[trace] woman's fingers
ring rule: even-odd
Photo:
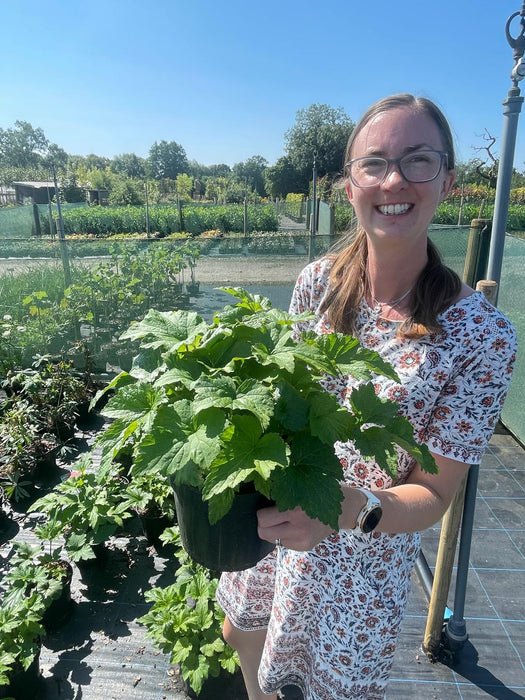
[[[300,508],[281,512],[275,507],[261,509],[257,512],[258,522],[258,533],[260,538],[270,542],[279,542],[282,546],[299,551],[308,551],[328,536],[333,530],[317,520],[311,518]]]

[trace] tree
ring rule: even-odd
[[[86,156],[76,155],[69,156],[69,166],[76,170],[82,169],[87,170],[98,169],[103,170],[111,165],[111,160],[108,158],[103,156],[99,156],[95,154],[90,154]]]
[[[274,198],[278,197],[285,198],[288,193],[308,193],[308,182],[297,170],[293,165],[289,156],[283,156],[276,161],[275,165],[267,168],[264,173],[265,185],[266,191],[270,197]]]
[[[488,156],[483,160],[479,159],[476,169],[479,174],[491,188],[495,188],[497,183],[498,166],[499,164],[497,159],[491,150],[496,141],[496,137],[492,136],[486,128],[482,136],[487,145],[475,148],[476,151],[484,150]],[[487,166],[487,158],[490,162],[490,166]]]
[[[189,166],[186,154],[182,146],[174,141],[168,142],[163,140],[152,145],[149,152],[148,163],[149,173],[153,179],[160,179],[165,178],[176,179],[178,174],[188,172]]]
[[[3,166],[7,166],[27,168],[32,168],[37,167],[42,164],[43,156],[48,150],[49,143],[42,129],[38,128],[33,128],[29,122],[17,120],[15,123],[15,127],[7,130],[0,129],[0,161]]]
[[[176,181],[177,195],[181,201],[190,201],[192,197],[193,185],[193,179],[189,174],[182,173],[177,176]]]
[[[238,163],[233,165],[233,171],[237,178],[243,183],[245,183],[252,188],[262,197],[266,195],[264,173],[268,165],[267,160],[259,155],[255,155],[243,162]]]
[[[144,204],[144,193],[143,184],[135,181],[123,175],[116,175],[113,184],[113,188],[109,195],[108,200],[110,205],[126,206],[129,205],[139,205]]]
[[[125,153],[115,156],[111,162],[111,168],[112,172],[125,175],[132,178],[144,178],[146,174],[146,159],[138,157],[135,153]]]
[[[307,183],[311,177],[314,155],[316,159],[317,171],[320,178],[326,175],[333,176],[341,171],[343,164],[343,158],[348,139],[355,125],[342,108],[333,108],[325,104],[318,104],[314,103],[307,109],[297,110],[295,125],[285,133],[285,139],[287,154],[293,166]]]

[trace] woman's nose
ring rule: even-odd
[[[393,187],[404,186],[407,182],[406,180],[401,172],[400,167],[398,163],[390,163],[386,174],[381,184],[382,186]]]

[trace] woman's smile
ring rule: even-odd
[[[377,205],[376,209],[382,214],[388,216],[396,215],[401,215],[406,213],[413,208],[414,205],[409,203],[398,203],[394,204]]]

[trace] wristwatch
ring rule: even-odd
[[[356,520],[356,525],[355,530],[359,530],[366,534],[372,532],[378,525],[382,516],[381,501],[376,496],[366,489],[361,488],[357,489],[366,496],[367,501],[358,514]]]

